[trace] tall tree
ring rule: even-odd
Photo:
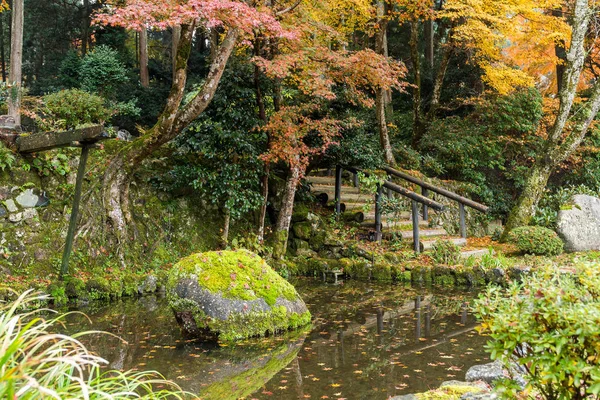
[[[22,70],[23,44],[24,6],[24,0],[13,0],[11,13],[12,17],[11,27],[11,52],[10,61],[9,82],[11,85],[11,91],[8,102],[9,113],[15,120],[17,126],[20,126],[21,122],[20,108],[21,100]]]
[[[395,166],[396,162],[392,150],[387,123],[387,110],[391,101],[391,92],[382,87],[376,89],[376,114],[380,138],[380,142],[384,155],[384,159],[388,165]],[[376,10],[377,16],[377,22],[376,20],[377,30],[375,40],[375,51],[384,57],[388,57],[387,29],[388,25],[388,4],[386,0],[377,0]]]
[[[559,105],[555,113],[554,121],[547,133],[545,142],[528,173],[523,190],[508,218],[503,236],[505,240],[510,231],[516,227],[528,224],[543,193],[552,172],[574,152],[581,143],[600,109],[600,80],[595,80],[585,93],[581,91],[581,87],[587,87],[584,71],[585,63],[588,54],[593,54],[592,48],[599,46],[595,39],[590,41],[589,48],[586,48],[586,37],[590,25],[590,21],[598,11],[598,6],[596,2],[591,0],[577,0],[570,4],[567,21],[571,29],[571,33],[558,95]]]
[[[149,87],[149,81],[148,58],[148,30],[143,26],[139,33],[139,56],[140,78],[140,82],[143,87]]]

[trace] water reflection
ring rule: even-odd
[[[96,336],[89,342],[97,352],[109,360],[113,368],[124,369],[133,368],[157,370],[205,399],[236,399],[242,397],[261,399],[335,398],[362,399],[385,399],[392,395],[421,391],[438,385],[442,380],[461,379],[469,366],[485,361],[482,346],[485,340],[474,333],[475,319],[469,313],[468,304],[475,294],[460,292],[442,292],[390,285],[347,281],[336,285],[300,279],[296,284],[315,318],[311,332],[293,332],[280,337],[250,340],[227,346],[184,340],[164,299],[151,297],[83,309],[94,321],[93,327],[86,326],[81,318],[70,320],[70,329],[79,330],[92,328],[112,332],[124,338],[127,344],[108,336]]]

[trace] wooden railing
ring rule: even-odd
[[[423,208],[423,220],[427,221],[429,217],[429,208],[439,211],[444,210],[444,206],[428,197],[430,191],[436,193],[459,203],[459,227],[461,238],[467,238],[465,210],[465,205],[483,213],[488,213],[489,208],[484,205],[445,189],[434,185],[402,172],[389,167],[385,167],[382,169],[390,175],[403,179],[421,187],[421,195],[415,192],[398,185],[386,179],[378,188],[375,198],[375,240],[380,242],[382,238],[381,209],[381,200],[383,192],[383,187],[411,200],[411,217],[413,228],[413,244],[415,252],[420,252],[419,223],[419,203]],[[341,193],[342,173],[344,169],[354,174],[354,185],[358,187],[358,173],[368,174],[355,168],[346,166],[344,167],[336,165],[335,184],[335,210],[338,215],[341,213]]]

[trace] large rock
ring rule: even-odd
[[[570,209],[560,210],[558,214],[557,229],[558,234],[565,242],[565,249],[568,251],[579,251],[600,250],[600,199],[586,195],[575,195],[573,198],[573,204]]]
[[[167,285],[167,294],[169,303],[175,314],[177,321],[186,333],[196,336],[209,335],[224,340],[233,340],[276,333],[281,331],[306,325],[310,322],[311,316],[304,302],[300,297],[293,286],[276,273],[258,256],[245,250],[198,253],[185,258],[175,265],[170,272]]]
[[[43,194],[36,190],[32,189],[27,189],[17,196],[16,201],[19,205],[25,208],[43,207],[49,205],[49,199]]]
[[[505,371],[502,363],[498,361],[495,361],[490,363],[481,365],[475,365],[468,369],[465,379],[468,382],[482,381],[491,384],[495,381],[506,377]]]

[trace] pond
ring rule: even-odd
[[[483,346],[486,340],[475,332],[476,320],[468,311],[468,305],[477,293],[451,290],[348,281],[335,284],[306,279],[292,281],[305,300],[313,316],[313,326],[309,329],[276,337],[250,340],[229,345],[195,342],[182,336],[165,299],[157,295],[79,308],[92,319],[91,325],[84,317],[73,315],[68,318],[68,331],[100,330],[113,333],[124,339],[126,343],[108,335],[94,335],[85,340],[92,349],[110,362],[110,367],[117,369],[153,369],[204,399],[236,399],[242,397],[254,399],[386,399],[390,396],[424,391],[438,386],[444,380],[463,380],[467,369],[472,365],[488,362]]]

